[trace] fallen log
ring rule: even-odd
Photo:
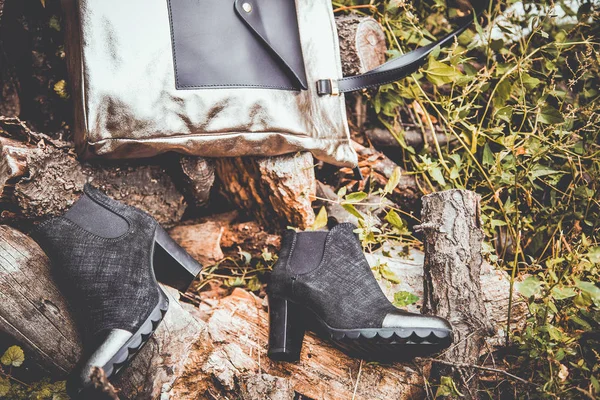
[[[169,226],[180,220],[186,207],[183,196],[177,189],[171,177],[166,171],[164,159],[155,159],[151,162],[103,163],[99,164],[83,163],[77,159],[70,145],[43,139],[35,145],[0,137],[0,203],[4,210],[0,214],[0,222],[36,221],[52,216],[61,215],[81,194],[85,183],[90,182],[103,190],[110,196],[127,204],[138,207],[154,216],[160,223]]]
[[[400,148],[401,146],[398,140],[389,130],[381,128],[375,128],[364,131],[367,138],[373,145],[375,147],[379,149],[396,148]],[[401,132],[401,134],[405,144],[419,150],[426,146],[431,149],[435,149],[435,143],[430,133],[424,136],[422,132],[415,130],[405,130]],[[444,146],[449,143],[448,136],[444,134],[436,133],[436,139],[439,145]]]
[[[240,289],[236,289],[232,295],[220,301],[207,322],[208,341],[197,343],[185,367],[185,372],[175,384],[170,394],[173,399],[188,400],[203,398],[270,399],[285,399],[304,398],[330,400],[347,399],[405,399],[422,397],[424,383],[418,367],[409,363],[397,363],[385,365],[370,364],[350,357],[310,333],[306,336],[300,361],[295,363],[273,362],[266,355],[266,344],[268,336],[268,316],[263,300]]]

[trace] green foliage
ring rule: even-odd
[[[600,249],[600,8],[599,2],[519,2],[512,0],[502,0],[490,6],[488,24],[466,32],[449,48],[436,51],[418,72],[400,82],[383,86],[375,96],[366,96],[373,113],[399,140],[403,154],[402,168],[415,175],[424,193],[448,188],[462,188],[475,191],[482,196],[482,215],[487,241],[484,246],[488,260],[509,272],[520,295],[527,298],[530,316],[522,330],[508,325],[508,342],[518,344],[519,352],[509,368],[520,372],[540,389],[533,397],[598,397],[600,309],[598,305]],[[384,26],[391,58],[429,42],[451,30],[451,18],[465,10],[447,9],[445,1],[410,2],[390,0],[344,0],[332,2],[341,11],[351,11],[372,16]],[[386,229],[400,227],[401,237],[410,239],[410,234],[402,225],[399,212],[384,218],[389,227],[370,226],[369,222],[361,222],[361,236],[367,244],[373,241],[372,231],[385,236]],[[418,149],[407,146],[401,138],[406,129],[417,129],[434,140],[433,145]],[[458,396],[447,382],[439,387],[439,396]],[[439,144],[432,132],[447,134],[448,145]],[[512,14],[522,3],[525,11]],[[555,7],[560,7],[566,16],[560,17]]]
[[[12,346],[8,348],[0,359],[1,363],[6,366],[20,367],[25,359],[23,350],[18,346]]]
[[[419,299],[419,297],[409,292],[405,291],[399,291],[394,294],[394,299],[393,303],[396,307],[403,308],[410,305],[415,304]]]
[[[0,367],[0,398],[6,400],[68,400],[69,398],[66,392],[66,385],[65,381],[61,381],[52,383],[47,378],[37,382],[25,383],[13,376],[13,368],[18,368],[22,366],[25,360],[25,354],[21,347],[15,345],[8,348],[4,353],[0,359],[1,364],[5,367]]]
[[[248,252],[238,248],[238,252],[239,258],[226,257],[215,265],[209,267],[205,267],[202,273],[203,278],[201,286],[194,290],[201,291],[202,287],[215,280],[220,281],[225,287],[232,288],[243,288],[255,292],[260,291],[262,284],[260,279],[266,272],[270,271],[277,260],[277,255],[273,254],[266,249],[263,250],[259,257],[254,257]]]

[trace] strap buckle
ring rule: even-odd
[[[317,92],[319,96],[328,95],[335,96],[339,96],[340,92],[339,88],[338,81],[334,79],[322,79],[317,82]]]
[[[331,87],[331,95],[334,96],[339,96],[340,94],[338,83],[338,81],[337,80],[329,79],[329,80]]]

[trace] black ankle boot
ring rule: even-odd
[[[361,245],[353,230],[357,228],[351,224],[339,224],[330,231],[300,232],[288,231],[284,237],[278,261],[274,267],[268,291],[270,322],[269,345],[269,357],[275,360],[294,361],[299,359],[305,330],[310,329],[324,334],[347,352],[367,358],[386,359],[435,351],[448,346],[452,341],[452,328],[447,321],[439,317],[410,313],[396,308],[385,296],[378,284],[362,251]]]
[[[92,367],[102,367],[109,378],[122,369],[148,340],[161,321],[168,308],[168,298],[157,283],[157,277],[164,282],[184,291],[200,271],[202,266],[174,242],[152,217],[138,209],[119,203],[86,184],[82,196],[64,216],[51,219],[39,225],[32,234],[52,261],[53,271],[83,330],[84,352],[80,366],[73,373],[67,383],[70,396],[76,398],[85,397],[85,391],[90,384],[89,377]]]

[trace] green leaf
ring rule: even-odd
[[[351,214],[356,217],[360,220],[364,220],[364,216],[356,209],[354,205],[350,204],[342,204],[342,207]]]
[[[539,177],[544,176],[555,174],[563,173],[563,172],[552,169],[539,164],[534,165],[534,166],[530,172],[531,178],[535,179]]]
[[[597,305],[595,306],[600,306],[600,288],[596,284],[589,282],[584,281],[576,280],[576,286],[591,298],[591,300]]]
[[[387,214],[385,218],[385,220],[391,224],[391,225],[399,230],[403,231],[407,228],[404,222],[401,218],[394,210],[390,210]]]
[[[313,231],[318,230],[327,226],[328,218],[327,212],[325,207],[323,206],[322,206],[317,215],[314,222],[310,228],[308,229]]]
[[[238,247],[238,254],[243,261],[244,265],[249,265],[251,261],[252,257],[251,254],[245,251]]]
[[[513,107],[511,106],[505,106],[503,107],[497,108],[494,115],[497,119],[504,121],[511,124],[513,112]]]
[[[496,86],[496,90],[494,94],[493,101],[495,107],[498,108],[504,107],[511,94],[511,90],[512,84],[509,79],[504,79]]]
[[[388,263],[381,263],[379,267],[379,271],[382,277],[387,280],[394,284],[398,284],[402,282],[401,281],[399,277],[391,270],[387,264]]]
[[[596,247],[591,247],[588,251],[587,256],[591,263],[600,264],[600,246],[594,246]]]
[[[6,366],[18,367],[22,365],[25,359],[24,352],[20,347],[15,345],[8,348],[4,354],[0,359],[0,362]]]
[[[482,161],[484,166],[493,166],[495,163],[495,158],[490,148],[488,143],[487,142],[484,146],[483,155]]]
[[[550,324],[548,324],[547,326],[546,324],[546,329],[551,339],[556,341],[560,341],[562,340],[564,336],[561,330]]]
[[[429,172],[431,176],[436,182],[442,186],[446,186],[446,182],[440,167],[438,166],[434,166],[429,169]]]
[[[433,59],[431,59],[428,64],[428,68],[424,71],[427,78],[430,82],[438,86],[456,81],[459,78],[463,76],[463,75],[456,67],[449,65],[443,63]]]
[[[349,194],[345,197],[344,203],[348,204],[349,203],[357,203],[367,198],[367,193],[360,191],[362,192],[356,192]]]
[[[516,282],[515,286],[518,292],[522,295],[528,298],[532,296],[538,295],[541,291],[541,284],[538,278],[534,276],[529,276],[521,282]]]
[[[531,90],[538,86],[542,81],[541,80],[534,77],[533,77],[527,73],[523,73],[521,76],[521,79],[524,86],[529,90]]]
[[[420,298],[412,293],[405,291],[399,291],[394,294],[394,300],[393,302],[394,306],[402,308],[416,303],[419,299]]]
[[[595,378],[592,374],[591,378],[591,382],[594,388],[594,390],[597,394],[598,393],[600,392],[600,383],[597,378]]]
[[[539,117],[539,122],[546,124],[556,124],[563,123],[564,120],[561,114],[558,110],[551,106],[547,105],[542,108]]]
[[[562,300],[568,298],[573,297],[577,294],[574,288],[570,287],[563,287],[555,286],[551,291],[554,298],[554,299],[558,300]]]
[[[386,194],[392,193],[398,184],[400,180],[401,175],[401,171],[400,167],[395,167],[388,181],[385,186],[384,191],[385,195]]]
[[[266,247],[265,247],[262,252],[261,255],[264,261],[268,262],[273,261],[273,255],[271,252],[270,253]]]
[[[451,376],[442,376],[440,380],[440,385],[436,391],[435,398],[442,397],[449,397],[454,398],[459,397],[463,397],[463,394],[459,392]]]

